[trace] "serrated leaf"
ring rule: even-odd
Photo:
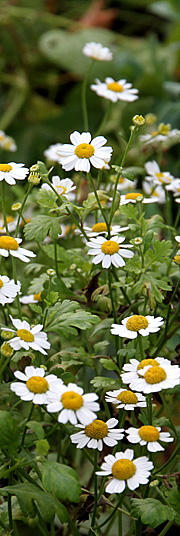
[[[47,322],[46,331],[53,331],[67,338],[70,334],[78,335],[78,332],[76,328],[83,330],[89,329],[92,325],[100,322],[99,317],[81,309],[79,304],[76,301],[65,300],[61,303],[57,302],[54,307],[49,309],[47,318]]]
[[[41,423],[36,421],[31,420],[33,421],[28,421],[26,424],[27,428],[32,429],[35,434],[36,434],[37,438],[41,440],[42,439],[44,439],[44,431]]]
[[[45,272],[38,277],[33,279],[30,285],[29,284],[29,289],[28,289],[30,294],[36,294],[40,293],[43,289],[44,287],[44,283],[49,280],[49,278],[47,274]]]
[[[39,205],[44,207],[52,209],[53,208],[57,208],[56,199],[58,198],[52,190],[48,190],[41,188],[38,193],[37,201]]]
[[[22,350],[16,351],[13,355],[11,359],[11,360],[13,363],[17,363],[18,361],[24,357],[32,357],[30,358],[34,359],[35,355],[33,351],[29,349],[28,351]]]
[[[38,242],[42,242],[46,237],[49,234],[52,239],[57,239],[59,234],[61,234],[61,229],[58,216],[56,217],[45,215],[38,215],[33,218],[30,222],[26,224],[24,228],[24,232],[26,240],[35,240]]]
[[[134,205],[130,203],[126,205],[121,205],[120,208],[121,213],[125,215],[128,219],[133,219],[131,220],[137,221],[139,213],[138,208],[136,206],[132,206]]]
[[[180,524],[180,490],[177,488],[172,488],[164,492],[169,504],[172,506],[176,513],[176,516],[175,521]]]
[[[149,249],[145,254],[145,262],[146,268],[154,263],[158,262],[162,263],[163,262],[171,255],[172,251],[172,245],[171,241],[162,240],[162,241],[156,240],[153,244],[153,249]]]
[[[111,378],[107,378],[100,376],[98,376],[94,378],[89,382],[98,390],[99,389],[103,389],[108,390],[114,388],[112,389],[116,389],[120,388],[120,382]]]
[[[117,365],[110,359],[101,358],[100,361],[103,365],[104,368],[108,370],[115,370],[119,372],[119,369]]]
[[[150,527],[155,528],[166,521],[173,521],[175,516],[173,509],[168,506],[163,504],[157,499],[145,498],[147,499],[131,499],[131,513],[133,517],[140,517],[142,522],[143,523],[150,526]]]
[[[40,489],[35,485],[28,483],[23,483],[13,486],[9,486],[0,489],[0,495],[5,495],[9,493],[16,496],[20,505],[22,511],[25,515],[29,515],[31,518],[35,518],[36,513],[35,503],[37,505],[43,519],[48,522],[54,521],[53,520],[56,512],[62,524],[68,520],[68,515],[65,507],[61,504],[53,497],[48,493]]]
[[[76,472],[70,467],[66,465],[54,462],[44,460],[42,463],[42,482],[45,489],[49,492],[53,494],[57,498],[63,501],[68,500],[75,503],[79,502],[81,492],[81,488],[78,480],[78,476]]]
[[[35,304],[29,304],[29,307],[30,309],[38,314],[42,314],[42,309],[39,305]]]

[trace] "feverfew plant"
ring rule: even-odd
[[[0,222],[0,323],[1,331],[0,364],[1,400],[0,419],[1,501],[0,510],[0,534],[19,536],[26,531],[47,536],[140,535],[161,525],[158,534],[164,536],[174,522],[178,524],[179,432],[177,416],[180,384],[179,349],[180,207],[171,204],[175,200],[180,203],[180,179],[172,174],[163,158],[164,146],[167,152],[179,139],[179,132],[169,124],[157,123],[154,114],[132,115],[129,138],[125,140],[122,155],[116,137],[112,133],[112,115],[126,106],[130,116],[132,103],[138,100],[138,89],[134,89],[131,80],[107,78],[90,85],[89,74],[95,63],[113,60],[112,51],[100,43],[90,42],[83,47],[82,54],[87,57],[87,73],[82,84],[82,127],[80,133],[77,126],[45,151],[46,164],[40,159],[28,169],[24,164],[1,162],[0,168],[1,207]],[[87,96],[90,89],[111,103],[105,103],[105,114],[96,132],[91,132],[91,116]],[[16,213],[16,218],[9,213],[9,200],[16,187],[19,197],[10,210]],[[0,145],[5,144],[6,134],[0,130]],[[14,152],[16,144],[10,137],[9,148]],[[26,182],[26,192],[19,181]]]

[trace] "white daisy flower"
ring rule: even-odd
[[[24,164],[19,164],[12,162],[11,162],[7,164],[0,164],[0,181],[5,180],[8,184],[12,185],[16,184],[16,180],[24,180],[28,174],[29,173],[29,169],[27,168],[23,168]]]
[[[58,421],[65,424],[69,421],[71,424],[76,425],[78,421],[85,425],[90,424],[93,420],[97,418],[96,412],[100,409],[99,403],[96,402],[99,396],[94,393],[83,394],[84,390],[73,383],[69,383],[68,386],[61,385],[56,392],[52,394],[50,401],[46,409],[51,413],[60,411],[58,418]]]
[[[133,460],[134,455],[134,451],[130,449],[126,449],[125,452],[116,452],[115,456],[111,455],[105,456],[104,461],[101,467],[102,470],[96,472],[96,475],[103,476],[108,476],[112,475],[110,482],[106,486],[105,491],[110,494],[115,493],[122,493],[125,489],[126,485],[130,490],[134,490],[142,484],[147,484],[150,476],[150,472],[154,466],[152,462],[148,460],[147,456],[143,456]]]
[[[112,53],[108,47],[104,47],[101,43],[91,42],[87,42],[89,43],[86,43],[82,50],[83,54],[95,60],[100,61],[108,61],[112,60],[113,57]]]
[[[180,246],[180,236],[178,234],[177,236],[176,234],[175,239],[178,243]]]
[[[66,144],[62,145],[61,150],[57,152],[61,157],[61,164],[63,168],[67,171],[74,169],[77,171],[89,172],[91,165],[99,169],[103,169],[105,162],[109,162],[112,154],[112,147],[103,147],[108,140],[102,136],[98,136],[91,141],[91,134],[88,132],[84,132],[81,134],[75,130],[70,136],[71,144]]]
[[[62,384],[62,380],[58,378],[53,374],[49,374],[45,377],[45,373],[44,369],[39,367],[27,366],[24,373],[17,371],[14,373],[15,377],[21,382],[12,383],[10,386],[11,390],[24,401],[31,401],[35,404],[47,404],[49,394],[54,391],[55,387]]]
[[[92,227],[87,226],[87,225],[85,222],[83,228],[86,233],[88,237],[95,237],[103,234],[107,234],[108,233],[107,224],[104,222],[97,222],[99,223],[95,223]],[[114,225],[110,226],[110,233],[111,235],[115,235],[118,233],[123,232],[129,229],[129,226],[123,227],[122,227],[119,225]],[[79,229],[78,228],[77,233],[79,233]]]
[[[164,321],[162,317],[156,317],[148,315],[147,316],[139,315],[132,315],[122,320],[122,325],[116,324],[112,324],[111,329],[111,333],[114,335],[118,335],[126,338],[135,339],[139,334],[143,336],[147,336],[152,333],[159,331]]]
[[[17,147],[17,146],[14,139],[11,137],[6,135],[4,131],[0,130],[0,147],[5,150],[11,151],[12,152],[16,151]]]
[[[127,390],[123,388],[117,390],[109,391],[106,394],[105,399],[108,403],[112,403],[116,405],[117,409],[124,409],[127,411],[131,411],[135,409],[137,407],[145,407],[147,406],[146,399],[141,393],[135,393],[129,390]]]
[[[95,91],[98,96],[101,96],[113,102],[114,103],[120,100],[128,102],[132,102],[138,99],[138,94],[137,96],[138,90],[133,88],[132,89],[132,84],[127,82],[126,81],[125,79],[121,79],[117,81],[110,77],[106,77],[104,84],[98,79],[95,80],[97,84],[93,84],[90,86],[93,91]]]
[[[55,143],[57,144],[50,145],[48,149],[44,151],[44,154],[47,159],[53,162],[57,162],[60,163],[60,157],[58,153],[57,154],[57,150],[60,151],[62,144],[60,143]]]
[[[12,333],[16,335],[9,341],[10,346],[16,351],[20,350],[22,348],[28,350],[31,348],[36,351],[38,351],[45,355],[48,353],[44,349],[50,349],[50,344],[47,339],[47,334],[41,331],[43,327],[43,324],[38,324],[32,327],[30,325],[27,321],[22,321],[18,319],[13,319],[11,315],[10,316],[11,320],[16,329],[16,330],[2,327],[3,331],[8,331],[8,332],[12,331]]]
[[[7,257],[10,255],[18,258],[24,262],[28,262],[31,260],[27,257],[36,257],[36,256],[32,251],[19,247],[19,245],[22,241],[22,239],[18,238],[16,238],[16,239],[12,237],[7,235],[8,236],[0,236],[0,256]]]
[[[88,241],[86,245],[91,248],[88,252],[89,255],[95,255],[95,256],[92,262],[95,264],[102,262],[102,267],[107,269],[113,264],[117,268],[125,266],[125,262],[123,257],[128,258],[132,258],[134,255],[134,253],[124,248],[132,248],[133,246],[129,244],[122,245],[122,243],[125,239],[125,237],[114,236],[109,240],[101,236],[100,236],[96,238],[91,238],[89,243]]]
[[[7,303],[12,303],[14,299],[20,291],[21,287],[21,284],[18,280],[17,285],[14,280],[15,279],[10,280],[7,276],[1,276],[0,274],[0,303],[1,305],[5,305]]]
[[[180,135],[180,131],[176,129],[171,129],[171,125],[169,124],[160,123],[155,131],[152,132],[144,135],[141,135],[139,138],[140,142],[144,143],[144,145],[151,144],[151,143],[155,144],[161,142],[163,143],[163,146],[166,146],[168,141],[175,141],[179,139]]]
[[[24,304],[31,304],[41,302],[41,292],[37,293],[39,294],[33,294],[21,297],[20,298],[20,302]]]
[[[174,195],[174,197],[180,196],[180,180],[179,178],[175,178],[177,179],[172,180],[172,182],[165,187],[167,191],[172,191]]]
[[[58,194],[58,195],[62,195],[66,196],[69,200],[74,200],[75,197],[73,193],[72,195],[72,191],[76,189],[76,187],[71,179],[68,178],[64,179],[60,179],[60,177],[58,176],[53,176],[52,179],[52,185]],[[49,184],[44,183],[41,188],[44,189],[49,190],[53,191],[52,190]]]
[[[142,186],[145,193],[145,194],[150,195],[150,199],[152,199],[154,203],[155,202],[156,202],[160,204],[164,204],[166,202],[166,198],[165,193],[163,186],[159,185],[155,186],[151,185],[149,182],[145,181],[143,181]]]
[[[131,427],[127,430],[126,429],[127,436],[127,440],[132,443],[138,443],[142,446],[148,445],[147,446],[147,450],[151,452],[163,451],[165,450],[158,441],[167,442],[171,442],[175,439],[171,437],[169,432],[161,432],[161,427],[157,427],[150,425],[144,425],[146,426],[141,426],[138,430],[137,428]]]
[[[120,191],[126,190],[129,189],[133,189],[135,188],[137,184],[137,180],[132,181],[124,177],[119,177],[118,182],[117,190]],[[115,177],[111,177],[111,179],[115,184],[117,176],[113,176]]]
[[[14,218],[11,216],[7,216],[6,218],[8,230],[10,234],[16,230],[16,226],[17,224],[18,218]],[[0,234],[6,234],[6,229],[4,225],[4,218],[3,218],[1,219],[0,220]]]
[[[144,204],[149,204],[157,201],[155,200],[157,199],[150,197],[152,198],[144,198],[143,194],[139,192],[131,192],[126,194],[121,195],[120,201],[120,205],[125,205],[129,203],[134,203],[141,202]]]
[[[161,184],[167,184],[171,183],[174,178],[173,175],[170,174],[170,172],[161,172],[160,168],[156,161],[155,160],[153,161],[149,161],[145,163],[145,168],[148,175],[145,177],[146,181],[150,182],[156,185]]]
[[[130,363],[123,365],[123,372],[121,376],[123,383],[129,384],[130,389],[137,391],[143,392],[145,394],[149,394],[153,392],[157,392],[164,389],[172,388],[180,383],[180,370],[177,364],[172,366],[170,361],[160,357],[153,359],[145,359],[140,362],[135,359],[131,359]]]
[[[107,422],[97,419],[93,420],[90,424],[84,426],[80,424],[75,426],[79,428],[84,428],[80,432],[70,435],[72,443],[77,444],[77,448],[83,448],[86,446],[93,449],[97,449],[102,452],[103,448],[103,442],[110,447],[117,445],[120,440],[124,437],[124,429],[117,429],[119,428],[114,429],[118,423],[118,419],[110,418]]]

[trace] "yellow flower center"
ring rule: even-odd
[[[119,177],[118,183],[120,184],[124,183],[125,179],[124,177]]]
[[[32,342],[34,341],[34,337],[32,333],[28,330],[24,329],[19,329],[21,330],[17,330],[16,334],[20,339],[25,341],[28,342]]]
[[[0,171],[4,172],[8,172],[12,170],[12,166],[9,164],[0,164]]]
[[[107,227],[106,223],[101,222],[99,223],[95,223],[97,224],[93,225],[92,230],[94,232],[107,232]],[[112,229],[111,225],[110,228],[111,229]]]
[[[161,123],[158,127],[158,132],[161,134],[165,136],[169,134],[167,133],[169,133],[171,129],[171,125],[167,124],[166,126],[164,123]]]
[[[131,331],[138,331],[142,329],[146,329],[148,326],[148,321],[144,316],[140,315],[135,315],[133,316],[127,320],[126,327]]]
[[[56,188],[60,188],[62,191],[61,190],[60,195],[63,194],[65,194],[67,190],[68,189],[60,185],[58,186],[56,186]]]
[[[119,250],[119,244],[116,242],[112,240],[108,240],[102,244],[101,247],[102,252],[106,254],[112,255],[118,252]]]
[[[37,294],[34,294],[34,300],[36,300],[40,302],[41,300],[41,292]]]
[[[173,260],[176,264],[180,264],[180,255],[176,255],[173,259]]]
[[[76,147],[75,152],[76,156],[78,156],[78,158],[89,158],[93,155],[95,151],[94,147],[91,144],[83,143],[81,144],[80,144]]]
[[[154,359],[150,358],[148,359],[143,359],[139,364],[137,368],[137,370],[143,369],[145,367],[151,365],[151,367],[155,367],[159,366],[159,363]]]
[[[169,177],[164,177],[164,173],[160,172],[156,173],[156,175],[159,180],[159,182],[164,183],[168,180],[171,181],[173,180]]]
[[[44,393],[49,389],[49,385],[46,379],[38,376],[32,376],[26,383],[27,388],[32,392],[35,393],[39,394]]]
[[[153,137],[157,136],[158,132],[158,130],[154,131],[151,133],[152,138]]]
[[[117,82],[112,82],[107,85],[107,89],[108,89],[115,92],[122,92],[124,89],[122,85],[121,85]]]
[[[128,404],[136,404],[138,402],[138,398],[135,393],[134,393],[130,391],[123,391],[117,396],[117,400],[118,400],[123,403]]]
[[[167,376],[166,372],[165,371],[162,367],[158,366],[160,367],[152,367],[146,371],[144,377],[147,383],[152,384],[156,384],[161,382],[165,380]]]
[[[65,409],[70,409],[76,411],[82,407],[84,402],[83,401],[83,397],[77,393],[73,391],[68,391],[64,393],[61,398],[61,401]]]
[[[145,426],[142,426],[139,430],[139,434],[142,440],[149,442],[153,441],[157,441],[159,439],[159,435],[160,435],[156,427],[149,425]]]
[[[136,472],[136,468],[135,464],[131,461],[127,459],[120,459],[115,462],[112,467],[112,473],[115,478],[121,480],[127,480],[132,477]]]
[[[7,223],[10,223],[14,221],[14,218],[12,216],[8,216],[6,217]]]
[[[0,237],[0,249],[4,249],[9,251],[10,250],[17,250],[19,248],[19,244],[18,243],[13,237],[7,236],[2,236],[4,237]]]
[[[0,278],[0,288],[4,287],[3,286],[3,282]]]
[[[85,432],[88,437],[96,439],[102,439],[107,436],[108,432],[108,427],[106,423],[101,420],[96,419],[90,424],[86,426],[85,427]]]
[[[136,200],[138,198],[143,198],[143,195],[141,193],[137,193],[133,192],[131,193],[129,193],[125,195],[125,199],[134,200]]]

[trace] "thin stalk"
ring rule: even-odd
[[[54,250],[55,264],[55,268],[57,277],[59,278],[58,262],[57,253],[57,240],[54,240]]]
[[[178,225],[180,216],[180,206],[179,204],[176,217],[174,226],[175,230]]]
[[[172,525],[173,525],[174,521],[169,521],[164,528],[159,534],[159,536],[165,536],[165,535],[169,530]]]
[[[29,182],[28,188],[23,200],[20,211],[19,212],[18,219],[16,227],[15,237],[19,236],[18,235],[20,222],[22,215],[23,210],[27,199],[32,189],[33,185],[30,183]]]
[[[140,333],[138,336],[138,341],[140,353],[141,360],[145,359],[144,358],[144,352],[143,345]]]
[[[14,257],[12,257],[12,261],[13,275],[14,281],[17,285],[17,280],[16,263],[16,258]],[[19,295],[18,292],[16,298],[17,302],[18,310],[20,320],[22,320],[22,313],[20,301]]]
[[[32,403],[29,413],[28,417],[26,421],[26,423],[24,426],[24,429],[21,442],[20,446],[20,450],[22,449],[24,444],[27,428],[26,424],[29,422],[31,418],[34,408],[34,404]]]
[[[96,473],[97,467],[98,451],[99,450],[95,449],[94,454],[94,507],[91,526],[93,528],[95,524],[96,514],[98,502],[98,498],[97,481],[97,477]]]
[[[104,116],[95,134],[95,136],[98,136],[103,130],[109,116],[112,105],[112,103],[110,100],[107,106],[105,111]]]
[[[151,394],[147,396],[147,402],[149,417],[149,424],[152,425],[152,399]]]
[[[118,185],[119,178],[121,173],[121,170],[117,175],[117,176],[113,193],[113,198],[111,208],[109,221],[109,225],[110,225],[114,214],[114,210],[115,198]],[[123,168],[128,152],[135,132],[136,128],[132,130],[131,131],[130,136],[128,142],[123,156],[120,165],[120,167]]]
[[[159,476],[161,476],[160,473],[162,473],[162,472],[174,459],[178,453],[178,452],[180,449],[180,445],[177,445],[177,446],[174,451],[173,453],[167,462],[162,466],[156,470],[153,474],[157,474],[157,472]]]
[[[98,526],[97,528],[99,529],[109,522],[113,517],[115,514],[117,510],[120,506],[122,502],[124,497],[124,493],[123,492],[119,500],[114,508],[112,513],[108,516],[104,522],[99,525]]]
[[[95,60],[92,60],[87,71],[82,84],[82,105],[83,119],[84,129],[86,133],[88,130],[88,121],[87,102],[86,96],[87,90],[87,85],[90,73],[95,62]]]
[[[168,405],[167,403],[164,395],[163,392],[160,392],[160,394],[164,408],[166,412],[170,422],[172,430],[173,430],[175,435],[178,442],[179,444],[179,437],[173,422],[171,416]]]
[[[11,234],[9,233],[7,221],[6,216],[5,199],[5,184],[3,179],[1,182],[1,202],[3,215],[4,223],[7,235]]]
[[[108,232],[109,235],[110,233],[110,226],[108,222],[107,218],[104,211],[102,207],[96,190],[93,179],[90,172],[89,174],[88,172],[88,177],[93,189],[96,199],[98,205],[101,213],[107,226]]]

